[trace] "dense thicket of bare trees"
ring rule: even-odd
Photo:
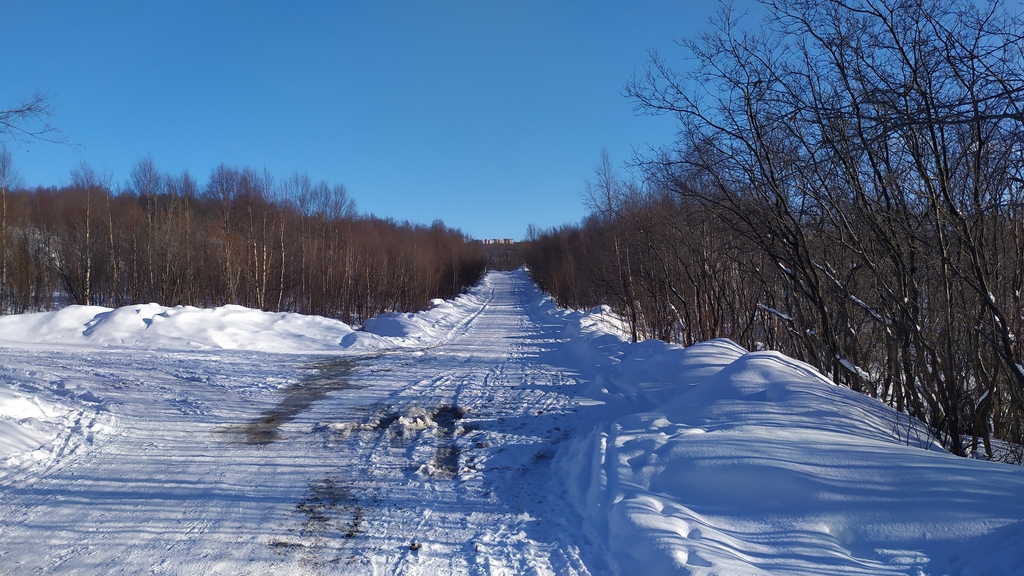
[[[115,194],[108,178],[83,163],[71,173],[71,185],[60,189],[12,190],[7,185],[11,156],[4,150],[0,157],[0,183],[4,184],[0,220],[0,313],[51,309],[68,303],[113,306],[150,302],[172,305],[214,306],[232,303],[267,310],[319,314],[352,322],[390,310],[419,310],[433,298],[453,296],[478,280],[487,261],[481,246],[439,222],[425,227],[358,215],[344,187],[314,182],[302,174],[278,183],[268,172],[219,166],[202,187],[186,172],[177,176],[161,173],[149,157],[136,164],[127,183]]]
[[[641,162],[644,186],[621,182],[601,167],[593,186],[602,202],[584,225],[534,234],[530,260],[535,276],[563,302],[576,305],[611,302],[629,319],[636,335],[684,342],[725,335],[753,348],[777,348],[815,365],[836,382],[877,397],[925,422],[953,453],[982,452],[996,458],[991,438],[1024,441],[1024,372],[1019,335],[1024,334],[1024,109],[1024,35],[1020,20],[996,4],[963,0],[762,0],[768,16],[756,33],[744,31],[725,9],[713,31],[682,43],[694,57],[685,75],[655,55],[647,73],[626,87],[643,112],[674,115],[680,127],[677,145]]]

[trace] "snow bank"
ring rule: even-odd
[[[774,352],[748,352],[729,340],[715,340],[684,348],[655,341],[627,343],[617,323],[596,317],[604,311],[574,312],[559,310],[539,294],[532,308],[536,317],[565,323],[561,356],[553,359],[581,374],[584,406],[602,410],[596,426],[564,444],[554,462],[574,505],[623,573],[668,574],[1024,574],[1024,468],[955,457],[941,450],[917,423],[873,399],[830,383],[810,366]]]
[[[338,320],[294,313],[273,313],[232,305],[206,309],[186,306],[168,307],[155,304],[132,305],[114,309],[96,306],[69,306],[57,311],[0,317],[0,345],[95,347],[126,347],[155,350],[194,350],[198,349],[239,350],[288,353],[371,352],[389,348],[427,346],[448,338],[469,310],[478,307],[490,284],[486,279],[468,293],[449,301],[435,300],[430,310],[413,314],[390,313],[366,320],[360,332]]]
[[[342,322],[321,317],[287,313],[271,313],[232,305],[209,309],[181,306],[171,308],[154,304],[127,306],[115,309],[92,306],[70,306],[58,311],[0,317],[0,344],[45,345],[52,344],[79,347],[126,347],[159,350],[198,349],[235,349],[274,352],[325,352],[339,349],[342,340],[353,332],[352,328]]]
[[[361,327],[362,333],[385,338],[394,346],[407,347],[419,347],[439,344],[455,336],[463,326],[477,314],[494,288],[490,277],[486,275],[476,285],[465,294],[461,294],[450,300],[432,299],[430,309],[414,313],[387,313],[365,320]]]

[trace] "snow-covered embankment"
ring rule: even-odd
[[[1018,466],[964,459],[946,453],[927,436],[921,425],[876,400],[834,385],[807,365],[774,352],[749,352],[728,340],[709,341],[685,349],[655,341],[631,344],[614,335],[603,313],[564,312],[539,299],[536,313],[565,320],[564,362],[579,368],[589,386],[580,401],[603,405],[610,417],[591,431],[565,444],[555,462],[575,505],[625,574],[641,568],[646,574],[914,574],[1024,574],[1024,469]]]

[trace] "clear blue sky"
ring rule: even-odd
[[[16,168],[28,186],[67,184],[70,172],[82,159],[122,184],[137,160],[150,153],[159,169],[176,175],[187,168],[202,186],[215,165],[264,167],[281,180],[296,171],[346,186],[361,212],[426,224],[438,218],[476,238],[523,237],[528,223],[544,227],[578,221],[585,213],[579,194],[605,146],[615,164],[629,160],[634,149],[671,142],[675,126],[669,118],[638,117],[621,93],[625,81],[643,69],[649,49],[680,57],[674,39],[697,32],[716,9],[715,1],[658,0],[577,2],[534,1],[280,2],[57,2],[52,1],[0,2],[0,108],[9,108],[37,89],[52,96],[53,122],[74,146],[10,143]]]

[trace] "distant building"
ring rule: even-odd
[[[487,257],[488,263],[487,265],[488,269],[506,270],[513,270],[523,265],[522,257],[519,243],[509,238],[503,239],[489,239],[479,240]]]

